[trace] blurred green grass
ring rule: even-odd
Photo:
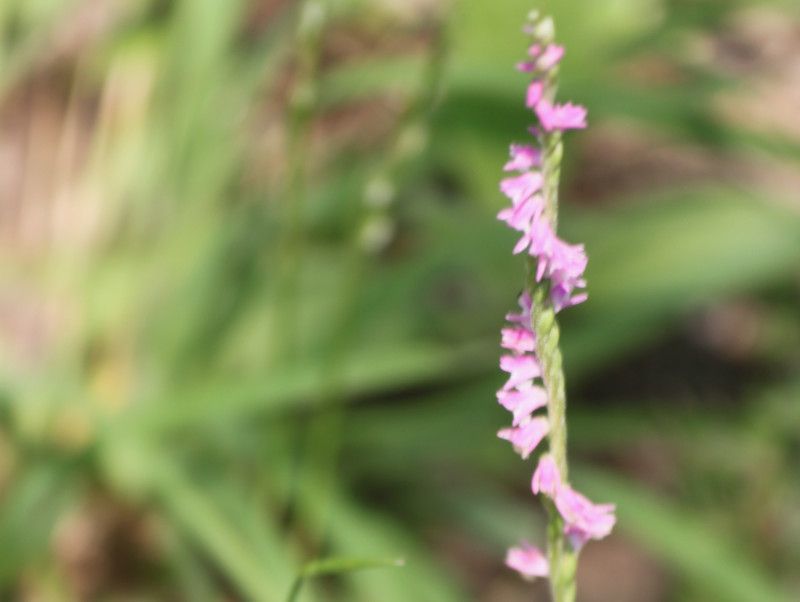
[[[384,602],[530,599],[526,589],[500,567],[504,546],[541,530],[535,503],[525,491],[529,470],[492,437],[504,418],[492,400],[497,383],[497,331],[521,284],[521,266],[507,253],[513,241],[496,223],[498,174],[509,142],[524,134],[523,82],[511,67],[525,49],[519,30],[530,1],[397,4],[367,0],[276,2],[195,0],[102,2],[10,0],[0,6],[0,141],[10,149],[3,206],[0,317],[0,599],[284,600],[303,566],[317,558],[405,558],[405,567],[309,580],[299,599]],[[590,302],[564,316],[564,346],[571,392],[572,447],[579,481],[596,498],[620,503],[619,536],[597,546],[591,560],[613,577],[585,583],[586,599],[626,599],[612,552],[617,546],[655,559],[653,600],[792,600],[800,594],[795,568],[800,558],[798,447],[800,208],[768,179],[743,177],[760,166],[797,168],[800,139],[723,115],[717,97],[751,89],[753,74],[732,73],[697,56],[741,19],[769,11],[797,20],[791,3],[658,0],[543,2],[567,47],[562,94],[589,105],[592,129],[568,140],[563,230],[568,239],[585,241],[590,257]],[[588,166],[611,166],[620,132],[648,148],[668,148],[692,162],[708,156],[725,165],[658,180],[627,150],[625,174],[642,180],[632,189],[611,182],[575,187]],[[701,366],[677,359],[699,350],[706,362],[724,371],[723,387]],[[657,363],[641,385],[637,360]],[[592,135],[606,151],[593,154]]]

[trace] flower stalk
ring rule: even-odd
[[[526,252],[528,256],[525,289],[520,298],[521,313],[506,316],[511,326],[503,330],[501,346],[509,352],[500,361],[501,368],[509,374],[509,379],[497,394],[499,403],[513,414],[512,427],[501,430],[498,436],[511,442],[515,450],[526,460],[545,439],[549,450],[540,456],[531,483],[533,494],[542,494],[548,514],[547,555],[526,542],[508,551],[506,564],[528,579],[549,576],[554,602],[574,602],[576,594],[575,578],[579,551],[588,540],[604,538],[611,531],[615,521],[613,505],[594,504],[571,487],[568,480],[566,408],[565,384],[557,312],[586,300],[584,272],[588,261],[583,246],[569,244],[557,236],[558,198],[563,131],[586,128],[586,109],[571,103],[561,104],[555,102],[558,66],[565,50],[554,43],[554,28],[551,18],[541,18],[534,12],[524,30],[533,39],[528,51],[530,60],[517,64],[517,70],[533,75],[526,94],[526,104],[536,115],[538,123],[530,129],[536,144],[516,144],[511,146],[511,157],[503,171],[516,173],[502,180],[499,188],[513,203],[498,214],[498,218],[521,235],[514,249],[515,254]],[[544,408],[546,416],[535,413]]]
[[[564,480],[568,479],[566,408],[565,381],[561,354],[559,345],[560,331],[554,310],[548,299],[547,283],[534,283],[532,299],[532,325],[537,335],[537,355],[542,366],[543,380],[548,396],[547,414],[550,426],[549,443],[549,452]],[[575,575],[577,567],[577,552],[568,545],[564,531],[564,522],[552,500],[545,503],[548,514],[547,543],[547,553],[550,569],[550,580],[552,596],[555,602],[571,602],[576,598]]]

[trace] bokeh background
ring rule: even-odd
[[[591,127],[567,139],[560,231],[588,248],[590,302],[563,314],[573,482],[595,500],[617,502],[619,525],[612,537],[586,547],[579,571],[581,602],[787,602],[800,599],[800,8],[795,0],[452,0],[5,0],[0,3],[0,599],[12,601],[169,600],[282,602],[304,563],[324,557],[405,558],[405,565],[310,579],[299,599],[308,602],[509,602],[547,599],[546,587],[526,584],[501,565],[505,548],[521,538],[542,539],[542,512],[528,489],[531,468],[493,435],[508,420],[493,396],[503,377],[497,366],[499,329],[522,284],[522,263],[510,254],[514,236],[494,219],[504,200],[496,188],[509,143],[526,136],[525,78],[512,69],[527,47],[519,28],[531,7],[551,12],[566,48],[560,97],[588,105]]]

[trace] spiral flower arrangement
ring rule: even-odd
[[[501,332],[501,345],[505,351],[499,365],[509,378],[497,393],[498,402],[512,414],[511,426],[499,431],[498,436],[508,441],[523,459],[527,459],[546,442],[548,449],[539,455],[531,485],[533,493],[542,496],[549,515],[546,553],[526,542],[507,551],[506,564],[526,578],[549,577],[554,601],[569,602],[575,599],[575,576],[578,552],[588,540],[602,538],[609,534],[615,524],[614,505],[594,504],[569,485],[566,451],[565,395],[557,313],[587,300],[585,272],[588,260],[583,245],[568,243],[557,236],[558,193],[563,131],[586,128],[587,110],[578,104],[555,102],[558,67],[565,49],[554,43],[554,28],[551,18],[541,18],[534,11],[523,30],[531,39],[527,59],[516,66],[518,70],[530,76],[525,102],[536,118],[536,124],[528,128],[533,140],[512,146],[499,189],[512,203],[498,214],[498,219],[520,234],[512,253],[528,255],[527,284],[519,299],[520,311],[506,315],[508,325]]]

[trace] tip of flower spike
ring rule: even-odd
[[[549,16],[540,20],[536,25],[534,29],[534,34],[538,39],[547,41],[552,40],[555,36],[555,27],[553,19]]]
[[[544,553],[537,548],[524,541],[521,546],[512,548],[508,550],[505,561],[506,566],[516,571],[526,579],[530,580],[540,577],[546,577],[549,573],[549,563]]]
[[[524,34],[532,36],[535,34],[535,30],[536,22],[540,19],[540,15],[539,10],[533,9],[528,12],[527,18],[527,23],[523,24],[522,30]]]

